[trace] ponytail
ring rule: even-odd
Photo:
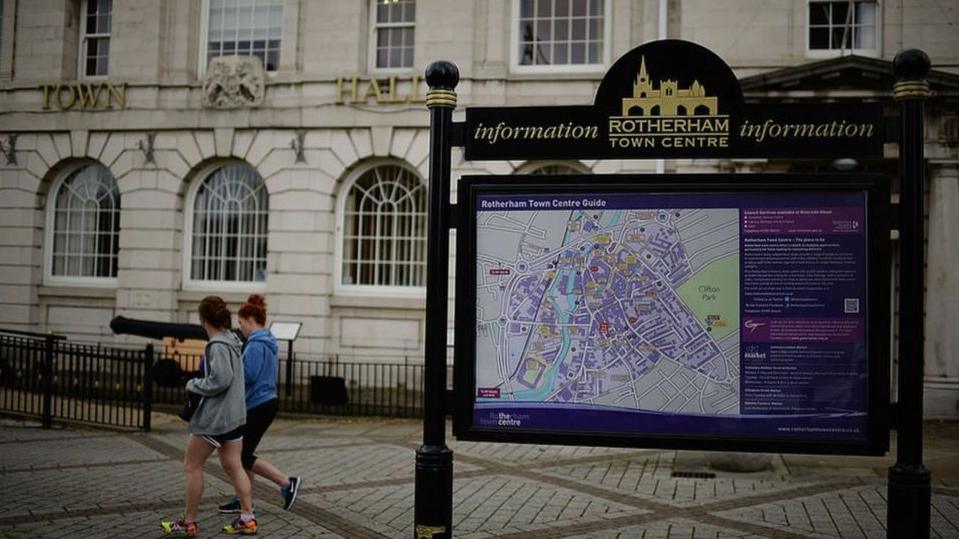
[[[238,316],[248,319],[253,319],[259,326],[265,326],[266,320],[266,312],[267,312],[265,299],[262,295],[256,294],[251,294],[248,298],[246,303],[239,309]]]

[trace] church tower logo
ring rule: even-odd
[[[622,99],[621,115],[609,117],[609,143],[615,148],[708,148],[729,147],[729,116],[718,114],[719,105],[717,97],[708,95],[705,86],[695,79],[688,88],[681,88],[676,80],[662,79],[658,81],[658,89],[652,81],[643,55],[633,86],[633,95]]]

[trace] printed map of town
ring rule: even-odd
[[[477,226],[477,404],[494,401],[558,402],[567,404],[699,414],[739,414],[739,215],[737,209],[636,209],[624,210],[479,211]]]

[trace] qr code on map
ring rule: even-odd
[[[844,298],[844,312],[847,314],[860,312],[860,302],[859,298]]]

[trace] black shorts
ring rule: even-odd
[[[256,459],[254,453],[259,443],[266,431],[272,423],[277,413],[278,407],[278,403],[277,399],[273,399],[257,406],[247,411],[247,417],[246,430],[244,434],[241,459],[244,469],[251,470]]]
[[[243,425],[226,433],[217,435],[207,435],[205,434],[199,435],[206,441],[216,448],[220,448],[223,444],[228,443],[241,441],[244,437],[245,426]]]

